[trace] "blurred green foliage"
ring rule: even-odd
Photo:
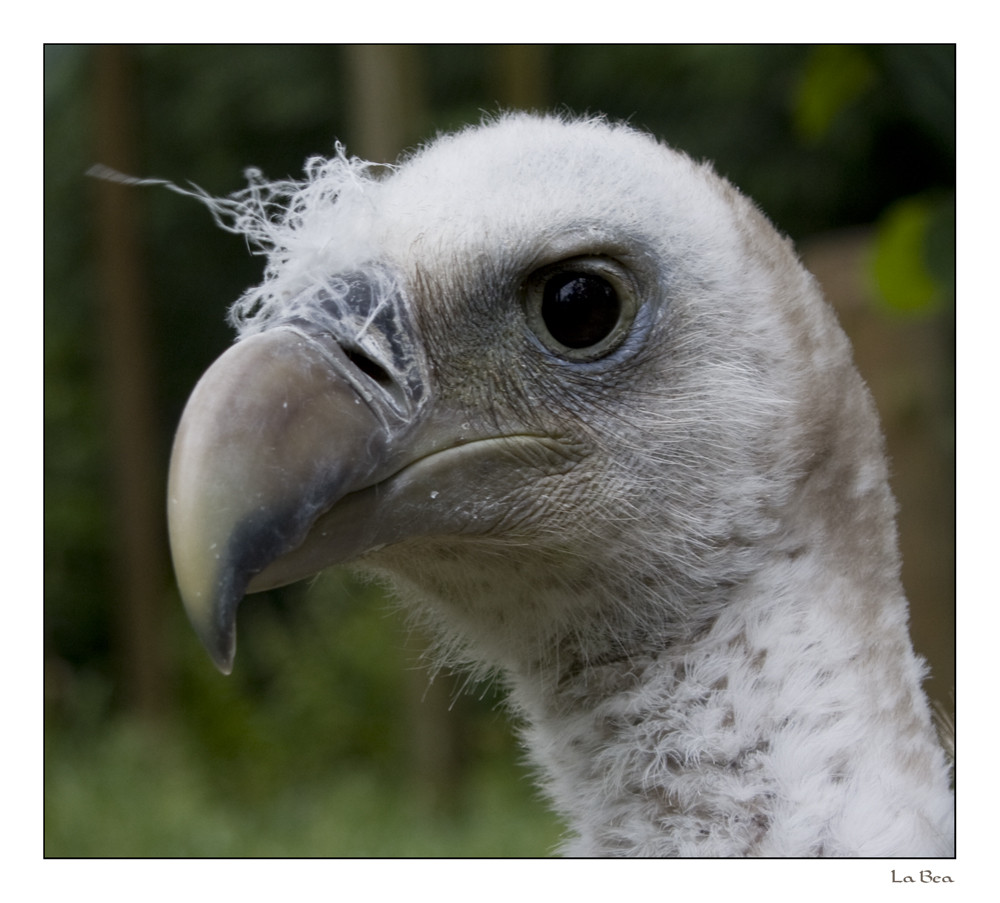
[[[560,837],[560,825],[535,802],[527,779],[507,760],[496,757],[477,764],[461,787],[455,805],[447,812],[433,806],[409,784],[386,782],[380,771],[363,764],[343,765],[307,780],[293,775],[266,791],[249,782],[232,780],[228,763],[206,758],[204,745],[187,742],[179,733],[154,734],[118,720],[81,744],[72,742],[64,732],[50,731],[46,743],[45,855],[49,857],[295,857],[538,856],[553,851]],[[263,758],[249,746],[245,756]]]
[[[862,48],[842,45],[828,45],[816,49],[807,60],[799,85],[795,106],[795,128],[805,141],[819,143],[835,122],[838,115],[859,99],[866,89],[872,86],[876,76],[875,67]]]
[[[94,186],[83,174],[94,162],[93,47],[51,45],[45,52],[45,581],[47,854],[65,855],[443,852],[463,834],[469,843],[449,848],[493,852],[547,850],[556,828],[524,785],[495,805],[487,799],[494,776],[511,772],[517,755],[496,689],[484,684],[454,703],[463,723],[462,756],[486,782],[461,786],[472,801],[441,822],[441,844],[416,830],[419,791],[407,766],[410,739],[405,684],[417,664],[406,659],[403,628],[379,592],[342,575],[248,599],[241,611],[239,668],[226,680],[214,672],[189,632],[166,567],[162,587],[168,616],[163,639],[173,706],[158,729],[170,737],[152,745],[138,738],[124,712],[114,615],[114,516],[109,498],[107,412],[101,388],[93,226]],[[794,238],[857,224],[880,224],[874,269],[889,307],[905,315],[923,315],[954,303],[954,48],[950,46],[638,46],[560,45],[545,49],[547,107],[630,120],[698,158],[709,158]],[[272,176],[297,175],[307,155],[330,152],[335,139],[353,142],[344,51],[337,46],[142,46],[133,49],[141,175],[193,182],[218,195],[242,186],[241,170],[252,164]],[[141,196],[157,396],[159,469],[165,476],[170,438],[190,388],[231,338],[223,318],[226,306],[260,277],[261,263],[195,205],[162,190],[135,189]],[[419,47],[427,118],[414,143],[500,108],[492,47],[443,45]],[[399,812],[396,829],[358,816],[361,798]],[[473,835],[464,821],[470,807],[487,822],[499,811],[494,841]],[[353,834],[320,812],[347,812]],[[284,839],[265,839],[274,824],[287,826]]]
[[[886,308],[900,314],[911,316],[938,313],[943,307],[954,305],[954,285],[955,255],[954,251],[955,207],[954,196],[914,195],[899,200],[888,207],[879,220],[873,259],[873,272],[878,288],[878,296]]]

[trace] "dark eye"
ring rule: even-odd
[[[594,360],[610,353],[623,341],[634,318],[637,305],[634,288],[627,274],[614,262],[600,258],[585,258],[569,261],[537,271],[528,279],[526,300],[529,325],[546,347],[563,358],[580,361]]]
[[[610,334],[619,321],[621,305],[614,287],[603,277],[591,274],[570,271],[556,274],[544,284],[541,308],[541,317],[551,336],[564,346],[573,349],[587,348],[598,344]]]

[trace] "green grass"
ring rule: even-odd
[[[434,857],[540,856],[550,854],[559,839],[560,827],[537,798],[522,770],[498,761],[468,773],[450,806],[434,806],[411,784],[389,781],[365,766],[331,768],[328,776],[298,782],[293,774],[279,786],[248,787],[226,780],[225,766],[210,761],[176,734],[154,735],[126,722],[97,734],[87,733],[84,739],[50,729],[46,739],[45,784],[45,854],[49,857]]]

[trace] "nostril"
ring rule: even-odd
[[[385,387],[392,384],[392,379],[384,368],[363,353],[357,350],[345,349],[345,353],[351,363],[381,386]]]
[[[353,382],[361,397],[379,408],[384,404],[398,416],[408,412],[411,402],[408,393],[407,384],[400,379],[408,379],[408,374],[394,371],[392,362],[385,368],[377,359],[358,347],[346,347],[341,343],[340,349],[353,369],[353,374],[343,374]],[[364,374],[363,378],[357,374]]]

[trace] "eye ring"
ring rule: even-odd
[[[527,320],[530,329],[548,351],[565,360],[576,362],[594,361],[611,354],[626,338],[635,319],[639,306],[636,286],[629,272],[614,260],[603,257],[575,257],[541,268],[527,278],[524,289]]]

